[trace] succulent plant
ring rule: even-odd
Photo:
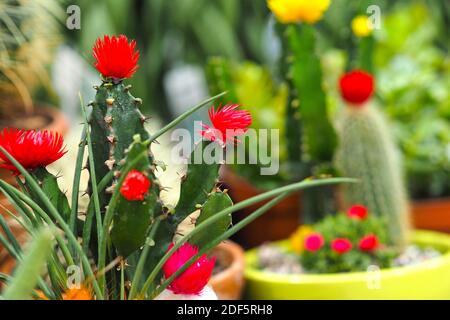
[[[159,197],[162,187],[154,172],[165,167],[154,159],[150,148],[157,139],[203,106],[222,96],[218,95],[199,104],[153,134],[144,130],[145,119],[139,112],[140,100],[131,96],[131,89],[123,83],[136,72],[139,54],[125,36],[113,37],[106,36],[97,41],[94,50],[95,64],[102,77],[102,84],[98,86],[95,100],[90,104],[92,111],[88,119],[83,102],[82,109],[86,119],[76,164],[71,203],[57,185],[55,177],[44,168],[63,155],[62,142],[57,134],[46,132],[5,130],[0,141],[0,151],[4,160],[0,166],[8,168],[24,178],[18,177],[20,191],[0,179],[0,188],[8,197],[20,215],[22,225],[32,235],[45,224],[56,230],[54,234],[56,245],[47,262],[46,274],[37,281],[39,290],[36,295],[46,299],[69,299],[84,298],[107,299],[136,299],[155,298],[167,289],[174,294],[200,294],[212,271],[213,261],[205,257],[207,252],[265,212],[292,192],[309,187],[343,182],[352,180],[340,178],[303,181],[272,190],[234,205],[225,191],[220,190],[218,183],[219,163],[190,162],[182,179],[180,195],[177,205],[173,208],[166,207]],[[213,152],[223,152],[228,145],[236,143],[236,137],[226,129],[240,129],[245,132],[251,121],[251,114],[235,105],[209,110],[212,127],[204,125],[201,134],[204,139],[198,143],[191,156],[207,147],[212,147]],[[86,146],[90,175],[89,190],[90,200],[87,211],[80,217],[78,202],[80,177]],[[269,202],[235,225],[231,226],[231,213],[270,198]],[[69,288],[66,267],[82,266],[84,281],[79,289]],[[199,213],[194,229],[175,238],[180,223],[195,212]],[[14,248],[15,240],[1,237],[0,242],[20,261],[21,247]],[[21,289],[5,296],[15,297],[33,294]],[[0,278],[15,283],[5,275]],[[23,156],[25,148],[28,152],[28,158]]]
[[[374,215],[383,216],[388,223],[390,239],[398,246],[402,246],[407,243],[409,227],[409,211],[407,199],[407,194],[402,177],[399,155],[383,117],[376,107],[366,102],[372,95],[374,86],[372,76],[366,72],[357,70],[343,76],[340,83],[343,97],[347,104],[340,117],[338,128],[340,142],[336,157],[336,166],[342,175],[360,179],[361,183],[356,186],[349,186],[344,189],[344,197],[347,204],[358,203],[365,204]]]

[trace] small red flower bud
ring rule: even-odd
[[[365,206],[361,205],[353,205],[347,212],[347,216],[354,219],[363,220],[367,218],[368,214],[368,210]]]
[[[376,235],[371,234],[366,236],[365,236],[359,241],[359,245],[358,245],[360,250],[369,252],[374,250],[378,247],[379,243],[379,241]]]
[[[354,70],[342,76],[339,83],[342,97],[345,101],[353,105],[359,106],[366,102],[372,95],[374,91],[374,80],[371,74],[361,70]]]
[[[348,239],[344,238],[338,238],[334,240],[333,240],[331,244],[331,249],[339,254],[342,254],[347,252],[351,250],[352,248],[352,244]]]
[[[176,294],[192,294],[199,295],[201,292],[208,282],[211,276],[215,262],[215,257],[208,259],[206,255],[202,255],[197,261],[188,268],[180,275],[172,281],[168,288],[171,291]],[[163,267],[165,278],[168,278],[184,265],[185,263],[198,253],[198,249],[188,243],[186,243],[174,252],[166,262]],[[173,242],[168,249],[169,250],[174,246]]]
[[[304,245],[305,250],[312,252],[317,251],[324,245],[324,240],[323,236],[319,233],[312,233],[307,237],[305,238]]]
[[[129,201],[140,201],[144,200],[145,196],[149,189],[151,185],[150,180],[142,173],[136,170],[131,170],[127,175],[120,189],[120,193],[121,193],[123,197]]]
[[[61,158],[67,151],[64,150],[64,141],[62,136],[58,133],[45,130],[41,131],[29,130],[21,130],[9,128],[5,128],[0,134],[0,145],[16,160],[27,170],[33,170],[39,167],[45,167],[48,165]],[[0,167],[7,169],[12,171],[14,175],[18,175],[21,173],[17,169],[6,156],[6,155],[0,152],[0,159],[4,162],[0,163]]]
[[[131,78],[138,68],[137,64],[139,57],[139,53],[136,49],[136,43],[133,39],[130,43],[125,35],[115,36],[110,37],[106,34],[103,39],[99,38],[97,39],[93,48],[93,55],[96,61],[95,68],[106,78],[112,78],[116,80],[120,80],[126,78]]]
[[[203,129],[200,133],[204,138],[213,141],[217,141],[220,145],[224,146],[228,143],[234,144],[239,141],[234,137],[244,134],[248,129],[252,122],[251,114],[245,110],[235,110],[240,106],[236,104],[228,104],[223,107],[218,107],[216,111],[213,106],[208,112],[212,127],[205,124],[203,124]]]

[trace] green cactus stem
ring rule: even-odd
[[[50,201],[64,220],[64,221],[68,223],[70,218],[70,213],[71,211],[67,197],[60,189],[57,182],[57,177],[47,171],[45,168],[41,167],[42,168],[38,168],[31,172],[32,176],[38,183],[42,190],[47,196]],[[29,185],[26,179],[24,185],[27,191],[34,200],[42,207],[40,208],[45,208],[44,204],[39,201],[39,197],[33,190]]]
[[[208,198],[213,195],[218,181],[219,170],[220,164],[215,163],[211,164],[207,164],[203,160],[200,165],[195,163],[194,158],[195,153],[209,146],[213,142],[207,141],[201,141],[191,155],[186,174],[182,179],[179,200],[175,208],[171,211],[165,212],[159,217],[161,221],[154,237],[154,243],[147,259],[144,270],[147,274],[140,279],[144,280],[157,264],[167,251],[170,244],[173,240],[179,224],[198,209],[203,207]],[[163,274],[159,274],[154,280],[149,290],[153,290]]]
[[[407,239],[409,228],[409,211],[406,192],[403,182],[399,156],[391,137],[387,126],[382,116],[375,107],[368,105],[359,107],[346,107],[338,123],[340,142],[335,161],[337,168],[343,176],[360,179],[361,183],[346,186],[344,190],[344,197],[347,205],[358,204],[366,205],[372,214],[385,217],[389,226],[390,237],[394,244],[401,246],[407,243]]]
[[[229,101],[239,102],[237,93],[235,87],[233,79],[231,63],[227,60],[223,58],[219,57],[214,57],[209,59],[206,68],[206,75],[207,75],[210,92],[214,93],[218,93],[227,91],[226,97],[220,98],[219,103],[225,105]]]
[[[200,210],[200,214],[196,220],[195,227],[199,226],[201,223],[215,214],[233,205],[232,201],[228,194],[219,190],[210,195]],[[210,239],[214,239],[225,233],[231,224],[231,214],[226,216],[225,216],[218,221],[212,226],[206,230],[197,234],[191,238],[190,242],[198,247],[202,247],[206,245],[210,240]]]
[[[199,151],[204,150],[214,142],[207,141],[201,141],[192,154],[190,158],[191,160],[188,165],[186,174],[182,178],[180,193],[180,197],[172,215],[173,223],[178,224],[182,222],[185,218],[198,209],[198,206],[203,204],[206,200],[208,196],[214,189],[218,181],[220,164],[216,163],[208,164],[204,161],[198,164],[194,162],[194,154]],[[216,144],[214,144],[215,148],[213,156],[221,148]]]
[[[126,257],[143,245],[146,237],[147,231],[150,226],[153,219],[161,210],[161,205],[159,197],[160,190],[159,183],[152,170],[151,158],[143,158],[135,167],[134,169],[144,173],[150,181],[151,185],[143,201],[129,201],[122,196],[119,198],[114,215],[113,226],[111,232],[111,237],[114,245],[121,256]],[[126,157],[126,162],[131,161],[135,156],[140,154],[148,148],[145,144],[141,142],[140,135],[135,136],[135,142],[131,145]]]
[[[290,68],[287,74],[289,79],[292,83],[299,101],[295,103],[298,108],[303,125],[303,148],[308,158],[312,161],[331,161],[337,144],[337,138],[333,127],[328,117],[326,97],[322,84],[322,72],[320,60],[315,51],[315,31],[313,27],[309,25],[288,25],[283,33],[289,52],[287,59],[290,64]]]
[[[358,43],[357,57],[356,60],[357,64],[356,68],[364,70],[372,74],[374,70],[373,65],[373,57],[375,49],[375,44],[374,39],[372,34],[368,36],[357,39]]]
[[[139,107],[142,103],[142,100],[132,96],[130,92],[130,86],[126,86],[123,82],[116,83],[110,82],[103,82],[101,86],[95,87],[97,91],[95,101],[91,103],[92,109],[91,118],[89,122],[91,129],[91,133],[96,176],[98,182],[111,170],[115,170],[118,166],[119,162],[125,157],[125,150],[130,146],[133,141],[133,136],[138,133],[143,141],[149,138],[148,132],[144,129],[145,116],[140,112]],[[103,202],[109,197],[102,196]]]
[[[315,29],[309,25],[284,25],[278,24],[277,28],[282,41],[283,51],[281,65],[281,70],[289,87],[289,97],[286,109],[286,132],[288,144],[287,149],[290,162],[296,177],[302,179],[315,174],[320,170],[316,166],[322,167],[331,163],[337,143],[337,136],[328,116],[325,93],[322,86],[322,72],[320,60],[315,51]],[[325,189],[313,189],[304,190],[302,198],[302,209],[303,221],[307,223],[314,223],[330,212],[334,211],[336,206],[333,200],[333,190],[329,188]],[[331,169],[327,172],[321,172],[329,175],[333,170]]]

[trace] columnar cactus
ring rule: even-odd
[[[338,129],[340,141],[335,160],[336,166],[343,176],[360,179],[361,183],[346,187],[343,192],[347,204],[360,203],[366,205],[374,215],[384,216],[388,222],[390,238],[396,245],[401,246],[406,244],[409,226],[407,198],[402,178],[402,172],[397,151],[390,135],[384,119],[376,107],[366,102],[373,93],[373,80],[370,74],[362,71],[354,71],[341,78],[340,85],[343,98],[347,103],[341,115],[338,124]]]
[[[333,156],[337,143],[336,133],[328,117],[326,98],[322,83],[322,72],[320,60],[315,48],[316,38],[316,33],[313,25],[318,22],[329,5],[329,0],[312,1],[271,0],[267,3],[277,19],[276,30],[281,41],[282,52],[279,64],[279,77],[288,87],[288,94],[284,116],[288,171],[288,176],[295,179],[324,174],[329,174],[333,172],[331,165]],[[302,197],[303,210],[302,214],[304,222],[312,223],[318,220],[328,212],[332,212],[335,206],[331,189],[306,190]],[[229,62],[218,59],[212,59],[209,64],[207,70],[211,89],[213,93],[223,90],[229,91],[232,97],[238,99],[235,86],[232,81]]]

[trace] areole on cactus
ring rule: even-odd
[[[155,298],[167,288],[174,293],[200,295],[211,274],[215,259],[206,258],[205,253],[265,212],[290,193],[313,186],[354,181],[350,179],[332,178],[298,182],[265,193],[234,205],[227,194],[218,187],[219,163],[208,164],[191,162],[181,180],[180,197],[175,208],[167,208],[160,198],[161,185],[155,174],[161,164],[155,160],[151,150],[152,143],[193,113],[223,95],[219,94],[198,104],[151,136],[144,127],[146,117],[138,110],[143,101],[131,95],[131,86],[125,85],[123,81],[136,73],[139,54],[135,49],[136,43],[123,36],[106,36],[96,41],[93,51],[97,69],[102,75],[102,83],[95,87],[97,97],[89,106],[93,109],[87,118],[84,103],[81,108],[86,119],[74,177],[74,190],[79,190],[80,174],[83,167],[83,156],[86,146],[88,151],[89,183],[89,204],[85,213],[78,215],[80,209],[77,192],[72,198],[70,203],[59,187],[56,178],[44,168],[64,154],[62,137],[46,132],[21,132],[6,130],[0,140],[0,150],[4,165],[23,177],[18,179],[20,191],[0,180],[0,189],[9,196],[30,230],[46,225],[52,229],[62,256],[53,255],[46,270],[50,283],[41,278],[37,287],[48,299],[79,298],[106,299],[136,299]],[[219,109],[210,108],[211,127],[205,126],[202,134],[207,140],[200,142],[197,148],[212,144],[217,145],[219,153],[227,143],[236,143],[238,135],[245,133],[251,122],[251,115],[233,103]],[[60,285],[68,280],[60,271],[71,265],[82,265],[85,291],[75,291]],[[274,197],[275,198],[257,210],[245,220],[231,227],[231,214],[235,211]],[[200,214],[193,230],[174,241],[179,224],[195,211]],[[27,149],[36,151],[27,155],[23,152],[25,144]]]

